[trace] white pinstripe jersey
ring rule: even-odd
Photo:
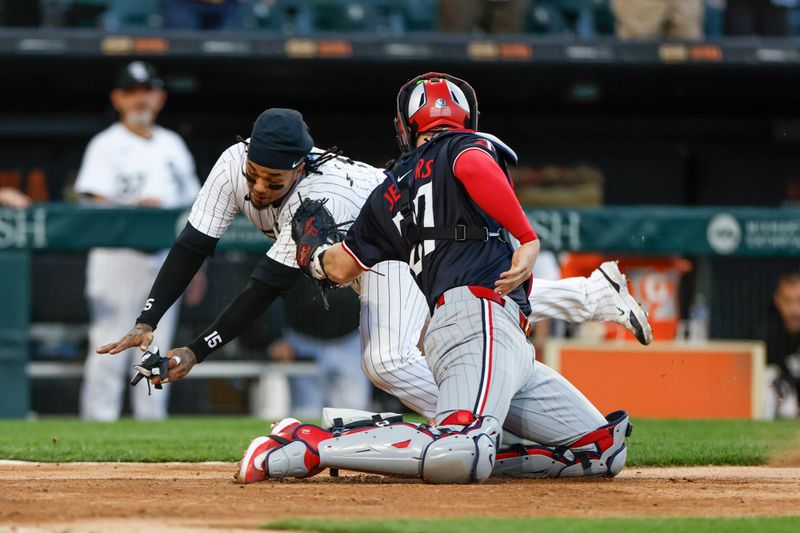
[[[237,143],[227,149],[219,158],[202,188],[192,208],[189,221],[196,230],[215,238],[221,237],[237,214],[241,212],[267,236],[276,241],[267,253],[269,257],[287,266],[297,267],[295,256],[296,246],[291,237],[291,219],[302,198],[320,199],[328,198],[326,205],[337,223],[352,222],[357,217],[369,194],[386,178],[382,170],[344,157],[338,157],[323,164],[319,169],[321,174],[311,173],[305,174],[299,179],[280,205],[258,210],[244,197],[248,192],[247,182],[242,170],[246,161],[246,147],[244,143]],[[323,153],[321,149],[313,148],[310,159]]]

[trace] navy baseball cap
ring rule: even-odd
[[[125,66],[119,71],[115,87],[124,90],[130,90],[136,87],[145,87],[154,90],[158,90],[163,89],[164,84],[155,67],[151,64],[140,61],[133,61]]]
[[[270,108],[259,115],[254,124],[249,143],[248,158],[252,162],[264,167],[281,170],[288,170],[296,168],[313,147],[313,140],[303,119],[302,114],[295,110],[279,108]]]

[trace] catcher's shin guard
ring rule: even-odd
[[[309,477],[319,472],[322,468],[345,469],[362,472],[418,477],[432,483],[464,483],[485,481],[491,474],[496,454],[496,444],[500,431],[500,425],[494,418],[486,417],[476,420],[471,412],[458,411],[443,421],[442,425],[435,427],[398,422],[393,422],[383,419],[366,427],[338,429],[334,434],[316,426],[302,425],[295,428],[287,438],[280,437],[282,444],[268,451],[265,462],[266,477]]]
[[[317,426],[303,424],[295,427],[288,436],[270,436],[281,444],[268,452],[265,459],[265,477],[276,478],[294,477],[299,478],[311,477],[322,471],[325,465],[321,465],[319,450],[320,443],[330,439],[331,433]]]
[[[347,469],[355,471],[416,477],[432,483],[467,483],[484,481],[491,474],[496,452],[496,444],[500,431],[500,425],[494,418],[488,417],[477,419],[469,411],[458,411],[443,421],[442,425],[435,427],[421,426],[405,423],[391,423],[377,427],[363,428],[346,431],[326,441],[320,442],[319,448],[320,464],[326,467]]]
[[[514,446],[498,452],[493,474],[498,475],[537,477],[592,477],[601,476],[614,477],[621,471],[625,464],[627,456],[625,437],[631,434],[633,428],[626,411],[617,411],[606,416],[607,424],[585,435],[570,445],[561,447],[535,445],[529,446]]]

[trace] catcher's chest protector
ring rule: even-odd
[[[509,179],[504,152],[500,153],[494,148],[494,144],[478,134],[469,132],[453,132],[440,134],[399,159],[390,172],[396,182],[395,188],[386,191],[387,196],[398,200],[372,207],[377,215],[385,218],[381,222],[402,237],[402,250],[396,250],[407,257],[412,272],[432,311],[436,298],[450,288],[465,285],[493,287],[502,272],[508,270],[514,249],[500,224],[485,213],[468,194],[453,172],[455,161],[463,153],[469,150],[480,150],[494,159]],[[525,312],[529,306],[526,286],[515,289],[510,295]],[[383,198],[379,197],[372,200],[380,203]]]

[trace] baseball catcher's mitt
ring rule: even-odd
[[[149,395],[151,391],[150,386],[150,379],[154,376],[159,376],[163,379],[167,378],[169,371],[169,359],[160,355],[158,348],[154,346],[143,354],[141,361],[132,367],[138,372],[130,381],[130,385],[134,386],[144,378],[147,378],[148,390]],[[159,383],[155,385],[155,389],[163,389]]]
[[[342,241],[342,233],[339,228],[343,225],[350,223],[337,224],[329,210],[324,206],[328,199],[314,200],[304,198],[292,217],[292,237],[297,246],[296,261],[300,269],[308,276],[315,279],[320,279],[324,277],[324,273],[321,268],[321,264],[313,269],[312,264],[320,246],[328,247]]]

